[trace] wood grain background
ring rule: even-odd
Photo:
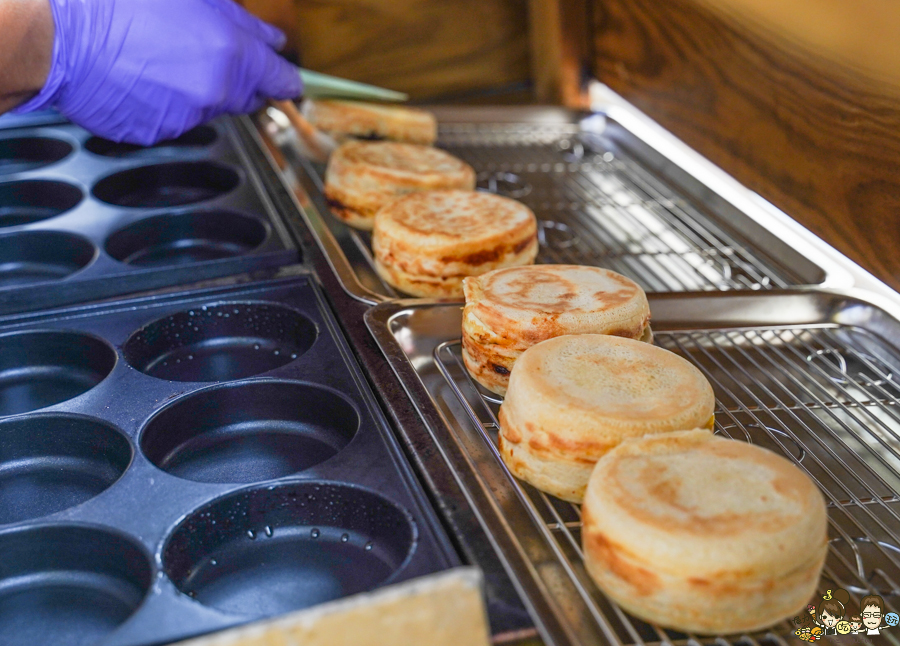
[[[529,0],[529,11],[531,66],[535,97],[538,103],[565,105],[572,108],[589,109],[590,105],[586,88],[591,72],[591,43],[590,32],[591,0]]]
[[[864,1],[852,5],[859,15],[845,14],[842,38],[829,41],[825,32],[801,23],[816,13],[810,2],[782,1],[780,10],[767,0],[726,0],[713,5],[704,0],[605,0],[593,3],[594,74],[708,158],[896,289],[900,289],[900,97],[892,75],[896,72],[890,58],[876,58],[886,28],[870,31],[871,47],[861,45],[872,16],[866,10],[885,3]],[[889,26],[900,24],[900,4],[896,3],[879,21]]]
[[[517,93],[522,100],[530,100],[530,80],[528,0],[455,0],[451,2],[427,0],[244,0],[242,4],[256,14],[283,29],[289,37],[288,53],[304,66],[323,72],[405,91],[420,100],[470,95],[485,91]]]

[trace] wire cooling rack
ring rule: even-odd
[[[581,131],[578,123],[533,124],[461,123],[441,123],[437,145],[469,163],[477,172],[477,188],[516,199],[528,205],[538,217],[540,250],[536,262],[603,266],[630,277],[649,292],[760,290],[821,283],[826,274],[788,248],[772,251],[773,240],[744,214],[722,206],[708,189],[684,191],[648,161],[607,137]],[[358,282],[383,298],[397,298],[399,294],[382,280],[374,269],[370,233],[353,229],[334,219],[329,222]],[[325,210],[324,196],[325,165],[306,161],[302,163]]]
[[[819,592],[840,587],[848,591],[854,604],[867,594],[880,594],[891,612],[900,607],[900,373],[900,357],[891,346],[862,328],[830,324],[808,326],[655,332],[655,343],[686,357],[702,370],[712,384],[717,396],[716,433],[735,439],[751,442],[782,454],[808,473],[825,495],[829,510],[829,551]],[[583,618],[595,622],[610,644],[654,644],[780,646],[799,643],[792,633],[795,628],[787,621],[762,633],[714,637],[683,634],[635,619],[602,595],[586,573],[581,548],[581,508],[543,493],[507,474],[510,488],[517,492],[528,508],[537,532],[545,537],[577,592]],[[434,361],[471,422],[475,424],[497,461],[498,398],[477,386],[463,366],[459,340],[439,344],[434,351]],[[896,629],[888,629],[879,640],[900,644]],[[825,638],[869,642],[865,635]]]
[[[604,145],[603,138],[583,136],[575,126],[441,124],[438,145],[472,165],[478,174],[478,188],[517,199],[530,207],[539,218],[541,250],[536,262],[599,265],[626,275],[651,292],[765,289],[801,284],[798,278],[778,269],[672,189],[625,151]]]

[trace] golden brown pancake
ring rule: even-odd
[[[303,105],[303,114],[310,123],[340,142],[353,138],[372,140],[383,140],[426,145],[432,145],[437,137],[437,123],[433,114],[424,110],[396,105],[343,100],[307,99]]]
[[[463,278],[480,274],[499,268],[533,263],[538,249],[536,217],[526,206],[511,199],[481,192],[456,190],[425,192],[409,195],[393,202],[381,209],[376,216],[372,244],[377,270],[385,281],[406,294],[423,297],[461,297]]]
[[[447,153],[431,147],[400,143],[351,141],[338,147],[330,157],[326,171],[324,192],[334,214],[352,226],[364,229],[372,229],[376,212],[383,206],[400,197],[413,192],[446,189],[475,189],[475,172],[469,165]]]
[[[520,355],[511,374],[505,399],[499,411],[501,456],[513,474],[541,490],[568,501],[581,502],[591,471],[598,460],[625,439],[699,427],[713,427],[715,400],[711,386],[699,370],[680,356],[661,348],[636,340],[602,334],[583,334],[556,337],[534,345]]]
[[[524,350],[541,341],[566,334],[598,333],[652,341],[649,325],[650,311],[645,293],[635,282],[613,271],[596,267],[572,265],[537,265],[502,269],[464,280],[466,304],[463,315],[462,336],[464,362],[471,375],[486,388],[500,395],[505,394],[510,373],[516,360]]]
[[[822,494],[806,474],[782,456],[743,442],[720,438],[700,429],[627,440],[599,460],[589,482],[584,502],[582,534],[586,568],[603,592],[633,615],[680,631],[704,633],[734,633],[759,630],[801,612],[815,592],[827,550],[827,512]]]

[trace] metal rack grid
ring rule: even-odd
[[[900,365],[900,355],[880,339],[861,328],[826,324],[812,326],[656,332],[656,344],[687,357],[709,377],[717,396],[716,433],[760,445],[780,453],[805,470],[822,490],[828,503],[830,548],[819,590],[843,586],[856,604],[865,594],[880,594],[893,612],[900,606]],[[584,606],[583,614],[594,619],[612,644],[760,645],[793,642],[793,626],[786,621],[760,634],[710,637],[683,634],[635,619],[604,597],[588,577],[582,561],[580,506],[553,498],[506,474],[577,589]],[[462,364],[459,340],[442,343],[433,351],[436,365],[499,462],[496,442],[498,398],[477,386]],[[900,644],[900,628],[882,633],[890,643]]]
[[[708,215],[701,211],[703,200],[697,197],[683,198],[673,186],[655,176],[647,165],[602,136],[582,131],[577,123],[534,124],[441,123],[437,145],[469,163],[477,171],[477,188],[516,199],[528,205],[538,217],[540,248],[536,263],[595,265],[609,268],[632,278],[648,292],[763,290],[815,283],[822,280],[799,268],[793,251],[776,262],[761,255],[767,243],[751,235],[733,235],[720,224],[730,217],[746,220],[746,215]],[[342,249],[351,260],[357,279],[370,291],[394,299],[400,295],[375,272],[370,233],[341,225]],[[302,162],[318,194],[324,194],[325,164]]]
[[[767,289],[802,284],[798,279],[781,272],[717,224],[621,150],[605,145],[604,138],[580,133],[577,125],[485,124],[441,124],[438,145],[472,165],[478,174],[478,188],[521,200],[535,212],[539,220],[541,249],[536,262],[599,265],[628,275],[649,292],[704,291],[740,289]]]

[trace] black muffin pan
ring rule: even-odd
[[[77,126],[53,121],[24,127],[0,127],[0,314],[30,311],[112,297],[301,262],[299,250],[284,226],[277,206],[270,197],[271,169],[248,156],[250,132],[240,119],[221,119],[154,146],[145,148],[96,138]]]
[[[165,643],[310,606],[458,565],[459,561],[355,364],[317,287],[307,275],[244,286],[210,289],[0,317],[0,576],[0,633],[3,644],[95,644],[129,646]]]

